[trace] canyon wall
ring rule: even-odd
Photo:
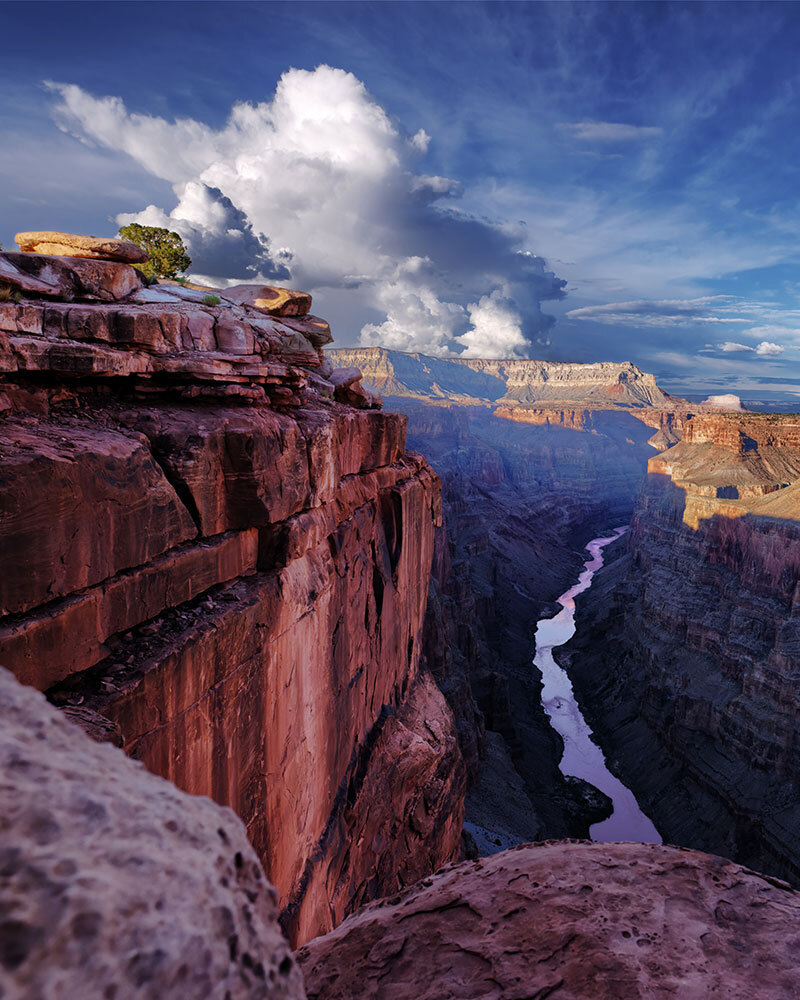
[[[718,853],[797,881],[800,877],[797,830],[800,825],[800,717],[797,700],[800,653],[800,417],[716,414],[695,416],[686,425],[681,443],[652,459],[627,540],[599,574],[585,602],[578,601],[578,632],[560,659],[568,665],[587,717],[609,752],[612,767],[630,785],[666,840]]]
[[[598,406],[615,405],[638,407],[669,405],[670,397],[659,388],[653,375],[643,372],[630,362],[567,363],[527,360],[437,358],[415,353],[411,354],[376,347],[337,349],[328,353],[338,365],[360,367],[366,383],[386,395],[445,400],[458,403],[503,402],[522,403],[578,401]]]
[[[663,394],[652,377],[627,364],[567,365],[533,362],[438,359],[378,349],[348,349],[329,352],[336,363],[361,366],[367,387],[386,394],[386,407],[408,414],[410,445],[424,453],[442,479],[446,533],[437,555],[425,633],[425,657],[456,714],[461,747],[471,775],[466,828],[482,854],[523,841],[563,836],[588,836],[588,825],[604,816],[605,800],[583,782],[564,779],[557,767],[562,747],[541,706],[539,674],[532,668],[535,620],[550,613],[554,601],[575,579],[583,563],[582,546],[593,536],[628,521],[649,457],[679,438],[688,406]]]
[[[379,411],[380,402],[351,372],[334,372],[319,348],[331,338],[326,323],[304,314],[311,297],[286,292],[278,314],[231,298],[206,305],[201,292],[172,285],[146,289],[127,264],[8,253],[2,263],[20,291],[0,306],[0,663],[100,736],[114,741],[151,770],[190,792],[208,796],[236,810],[278,893],[285,927],[296,942],[329,929],[361,903],[411,882],[458,855],[466,774],[450,708],[420,661],[429,579],[441,509],[439,479],[421,456],[405,450],[406,418]]]

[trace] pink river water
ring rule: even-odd
[[[585,563],[577,583],[557,599],[563,609],[553,618],[540,620],[537,624],[535,666],[540,670],[543,680],[542,703],[554,727],[564,740],[564,753],[559,766],[562,773],[584,779],[609,796],[613,803],[613,813],[609,818],[590,827],[590,837],[595,842],[628,841],[662,843],[661,839],[654,825],[641,810],[632,792],[608,770],[602,750],[591,738],[592,733],[580,710],[568,674],[553,660],[553,648],[565,644],[575,633],[575,597],[590,588],[594,573],[603,565],[602,549],[627,531],[627,526],[621,526],[610,536],[593,539],[586,547],[591,557]]]

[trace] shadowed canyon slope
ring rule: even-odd
[[[445,609],[446,636],[429,627],[425,637],[438,640],[438,648],[426,648],[429,661],[456,714],[463,752],[476,778],[468,797],[467,824],[483,852],[534,838],[588,835],[588,825],[604,816],[605,800],[576,779],[565,780],[557,768],[562,748],[541,707],[541,679],[532,666],[535,621],[557,611],[552,602],[572,584],[583,564],[582,548],[589,539],[628,521],[650,457],[677,439],[692,408],[660,391],[653,377],[628,364],[562,365],[539,362],[452,361],[377,349],[329,351],[336,364],[361,364],[368,387],[386,393],[386,407],[409,415],[409,442],[424,453],[442,479],[447,543],[438,544],[430,603]],[[476,755],[475,701],[488,729],[479,764]]]
[[[800,827],[800,718],[797,699],[800,664],[800,621],[797,614],[800,571],[800,417],[745,414],[695,416],[686,426],[682,443],[652,459],[626,544],[619,546],[618,558],[599,573],[591,600],[579,608],[579,630],[561,660],[567,662],[594,727],[610,751],[618,773],[631,785],[667,840],[715,852],[796,881],[800,878],[797,832]]]

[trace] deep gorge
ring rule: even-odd
[[[666,885],[686,910],[638,943],[670,935],[678,964],[687,960],[678,940],[684,920],[714,921],[728,935],[727,896],[759,911],[764,942],[792,891],[772,874],[792,875],[796,746],[794,606],[800,562],[795,503],[800,460],[794,420],[702,412],[667,396],[635,366],[440,361],[382,352],[328,352],[329,325],[308,313],[311,296],[278,289],[272,313],[249,285],[213,304],[181,284],[148,289],[125,263],[6,253],[1,261],[20,298],[0,303],[0,559],[1,708],[9,739],[0,746],[4,774],[3,871],[12,899],[0,985],[12,997],[41,993],[52,970],[77,990],[88,967],[114,996],[121,975],[164,997],[189,975],[180,955],[204,947],[192,997],[224,981],[231,996],[356,997],[353,975],[403,991],[436,997],[456,953],[473,997],[519,981],[513,955],[523,954],[534,982],[555,954],[568,953],[563,973],[580,984],[596,950],[612,957],[611,989],[650,974],[600,920],[606,905],[632,923],[658,908]],[[581,838],[608,814],[608,800],[588,783],[560,773],[561,741],[543,710],[541,679],[532,666],[535,622],[553,617],[584,564],[586,543],[631,521],[578,611],[576,636],[561,655],[613,771],[632,788],[666,840],[758,865],[770,878],[704,855],[656,845],[520,844]],[[712,744],[748,768],[748,801],[737,799],[735,781],[696,749]],[[446,940],[450,941],[412,970],[403,956],[406,940]],[[117,884],[127,912],[149,915],[127,923],[97,885]],[[526,936],[528,906],[542,917],[541,957]],[[106,959],[120,934],[127,943],[125,971]],[[510,916],[495,951],[496,897]],[[684,607],[681,588],[688,579],[698,592]],[[776,990],[790,973],[775,961]],[[659,753],[658,784],[646,780]]]

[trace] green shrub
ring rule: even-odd
[[[159,278],[176,279],[191,266],[192,261],[187,253],[182,239],[179,234],[162,227],[144,226],[137,223],[132,223],[119,229],[120,237],[141,247],[150,255],[150,261],[136,266],[145,277],[155,279]]]
[[[11,302],[18,303],[22,301],[23,297],[19,291],[9,286],[0,286],[0,302]]]
[[[203,297],[202,301],[204,305],[211,306],[215,306],[220,304],[221,300],[219,296],[212,294],[208,294]]]

